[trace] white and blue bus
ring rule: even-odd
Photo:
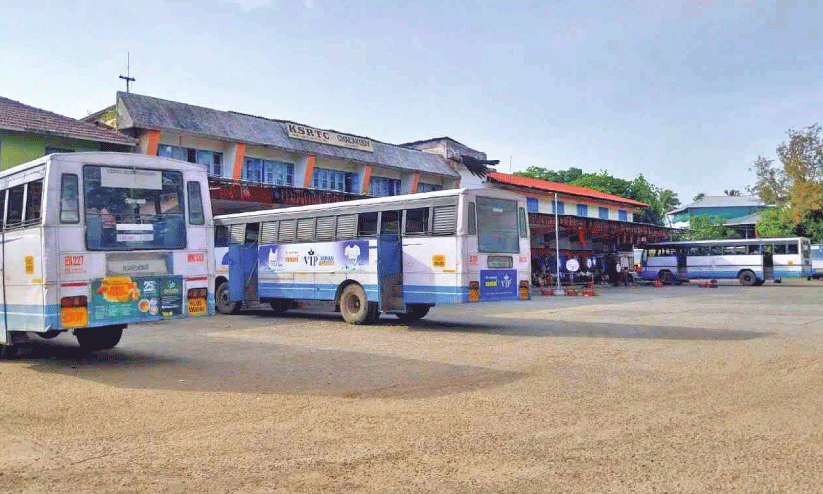
[[[243,213],[215,217],[216,307],[220,313],[236,313],[244,302],[266,302],[278,313],[294,308],[297,301],[331,301],[347,322],[354,324],[376,323],[381,313],[392,313],[405,322],[423,318],[434,305],[526,299],[530,297],[530,246],[525,198],[508,192],[491,189],[456,189],[444,191]]]
[[[644,279],[659,279],[664,281],[677,283],[687,279],[738,279],[743,286],[760,286],[768,279],[798,278],[811,276],[811,251],[809,239],[799,238],[775,238],[665,242],[646,245],[642,256],[640,277]]]
[[[26,341],[31,333],[49,339],[63,332],[73,331],[81,347],[91,350],[109,349],[117,345],[127,324],[206,315],[212,312],[213,270],[211,246],[213,234],[206,170],[200,166],[164,158],[128,153],[89,152],[54,154],[0,172],[0,270],[0,353],[13,353],[16,343]]]

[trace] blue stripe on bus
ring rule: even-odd
[[[258,298],[284,298],[310,300],[335,300],[338,284],[328,284],[260,282],[258,286]],[[404,302],[411,303],[451,304],[469,302],[468,287],[425,285],[404,285]],[[376,301],[379,297],[377,285],[367,284],[363,286],[369,300]],[[510,300],[517,300],[516,296]],[[499,300],[506,300],[509,298],[502,298]]]

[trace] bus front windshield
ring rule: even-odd
[[[519,253],[519,230],[517,214],[517,201],[511,200],[483,197],[477,197],[477,218],[479,251],[486,253]]]
[[[83,170],[86,235],[86,242],[88,250],[135,250],[158,249],[183,249],[186,244],[183,180],[182,173],[178,171],[120,168],[86,165]]]

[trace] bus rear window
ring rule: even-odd
[[[134,250],[157,249],[183,249],[186,244],[186,222],[184,214],[184,192],[182,173],[178,171],[120,168],[88,165],[83,167],[83,189],[84,193],[87,249],[92,250]]]
[[[517,202],[512,200],[484,197],[477,197],[476,207],[477,211],[478,237],[479,250],[483,252],[496,253],[519,253],[519,226]]]

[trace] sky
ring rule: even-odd
[[[130,52],[133,92],[198,105],[284,119],[396,143],[447,135],[500,161],[498,171],[518,171],[533,166],[555,169],[580,168],[587,172],[605,171],[628,180],[642,173],[653,184],[676,191],[684,204],[700,191],[712,196],[754,184],[751,163],[760,155],[773,158],[788,129],[798,129],[823,120],[822,8],[815,1],[767,2],[741,0],[689,1],[567,1],[412,2],[324,0],[82,1],[53,2],[5,0],[0,17],[0,95],[78,119],[114,103],[116,91],[125,89],[126,53]]]

